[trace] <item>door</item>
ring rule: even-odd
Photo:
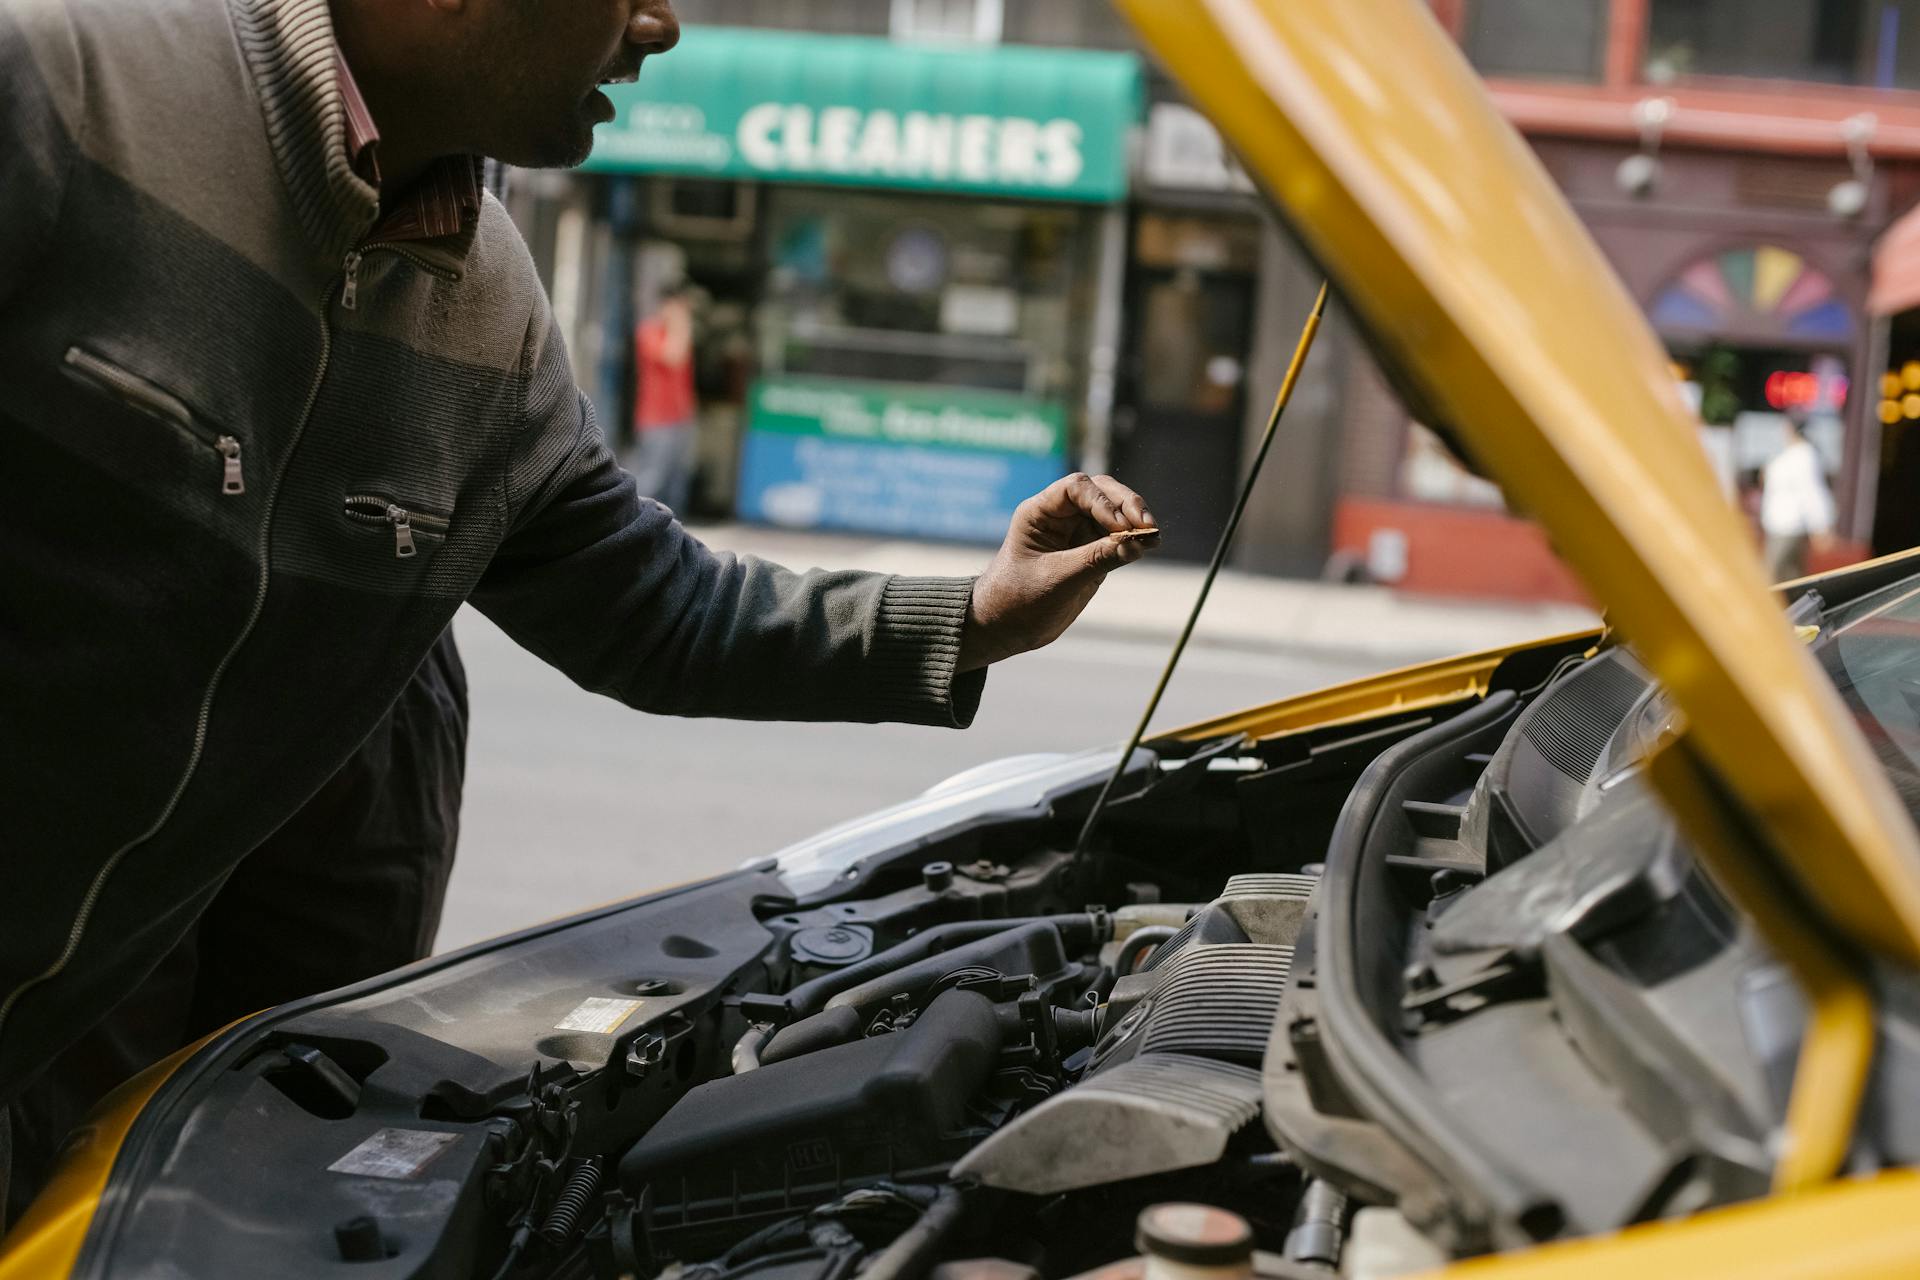
[[[1162,553],[1173,558],[1204,561],[1212,552],[1233,503],[1241,460],[1247,352],[1252,316],[1254,282],[1251,273],[1190,267],[1136,266],[1131,279],[1127,353],[1114,441],[1115,474],[1146,497],[1162,529]]]

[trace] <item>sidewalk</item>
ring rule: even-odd
[[[1222,571],[1196,629],[1193,644],[1255,651],[1337,655],[1390,667],[1583,628],[1596,621],[1592,611],[1560,603],[1512,604],[1412,596],[1379,586],[1349,586]],[[756,555],[794,568],[829,567],[924,575],[976,574],[991,556],[989,548],[881,539],[869,536],[792,531],[729,523],[692,526],[692,531],[712,548]],[[1204,565],[1147,561],[1111,574],[1074,631],[1172,645],[1204,577]]]

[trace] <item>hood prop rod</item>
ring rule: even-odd
[[[1323,281],[1312,309],[1306,321],[1272,407],[1261,442],[1215,548],[1196,599],[1146,706],[1115,766],[1089,810],[1074,847],[1075,858],[1085,855],[1093,834],[1111,796],[1141,742],[1190,639],[1246,509],[1307,356],[1319,330],[1328,297],[1328,284]]]

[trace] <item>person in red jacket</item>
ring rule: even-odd
[[[628,463],[641,493],[654,498],[676,513],[685,514],[697,447],[697,407],[693,370],[693,318],[689,287],[682,282],[667,290],[654,314],[637,326],[635,337],[637,384],[634,446]]]

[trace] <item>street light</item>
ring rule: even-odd
[[[1860,216],[1868,202],[1873,165],[1868,145],[1877,129],[1877,116],[1864,112],[1848,118],[1840,124],[1841,135],[1846,145],[1852,176],[1838,183],[1827,194],[1827,206],[1836,218],[1849,219]]]
[[[1640,131],[1640,150],[1622,160],[1617,168],[1615,178],[1616,184],[1623,192],[1635,197],[1645,197],[1652,189],[1660,176],[1658,153],[1662,132],[1674,113],[1674,102],[1670,97],[1641,99],[1632,109],[1632,117]]]

